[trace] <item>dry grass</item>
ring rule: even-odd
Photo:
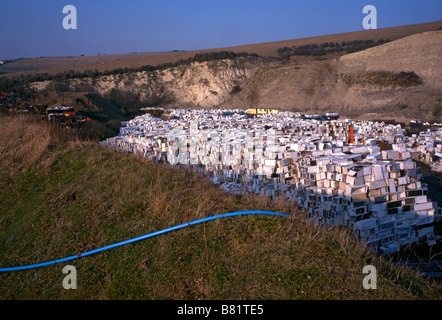
[[[54,126],[47,122],[40,122],[27,115],[0,115],[0,134],[2,138],[0,140],[0,156],[2,159],[2,165],[1,170],[5,170],[6,172],[13,173],[32,167],[39,162],[51,147],[66,141],[74,141],[78,140],[75,134],[57,126]]]
[[[2,163],[2,169],[12,172],[34,165],[42,156],[44,152],[48,149],[51,139],[50,133],[46,130],[42,131],[40,125],[36,123],[28,122],[23,121],[20,117],[0,117],[0,133],[2,137],[0,144],[0,155],[3,160]],[[34,137],[40,137],[37,139]]]

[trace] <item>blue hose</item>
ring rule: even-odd
[[[183,228],[205,222],[222,218],[243,215],[259,214],[266,215],[271,215],[283,217],[291,217],[288,215],[283,213],[268,211],[237,211],[239,212],[234,212],[217,215],[204,218],[196,220],[151,233],[141,236],[120,242],[100,248],[96,249],[83,253],[60,259],[37,264],[15,267],[4,268],[0,268],[0,272],[14,271],[37,268],[47,266],[54,264],[68,261],[87,256],[107,250],[124,245],[156,236]]]

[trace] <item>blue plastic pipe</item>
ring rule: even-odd
[[[117,247],[163,234],[183,228],[201,223],[222,218],[235,216],[246,215],[270,215],[282,217],[289,217],[291,216],[283,213],[268,211],[237,211],[239,212],[234,212],[217,215],[204,218],[196,220],[151,233],[127,240],[103,247],[96,249],[83,253],[60,259],[37,264],[15,267],[4,268],[0,268],[0,272],[15,271],[37,268],[47,266],[58,263],[65,262],[94,254]]]

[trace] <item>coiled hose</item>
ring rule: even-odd
[[[107,250],[121,246],[138,241],[153,237],[160,235],[183,228],[201,223],[223,218],[228,217],[244,215],[270,215],[282,217],[291,217],[287,214],[277,212],[267,211],[237,211],[239,212],[234,212],[222,214],[211,216],[175,226],[151,233],[127,240],[79,254],[56,260],[54,260],[42,263],[16,267],[0,268],[0,272],[17,271],[21,270],[37,268],[47,266],[58,263],[65,262],[73,260],[98,253]]]

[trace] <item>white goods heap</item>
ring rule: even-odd
[[[435,143],[442,136],[442,132],[428,132],[423,136],[406,137],[401,126],[368,121],[302,119],[298,113],[285,112],[248,118],[247,114],[241,110],[169,110],[168,120],[162,120],[149,114],[143,115],[124,123],[119,136],[107,139],[100,144],[134,153],[155,162],[167,162],[174,165],[190,166],[210,176],[214,182],[231,192],[252,192],[275,199],[282,198],[288,199],[305,211],[311,220],[332,225],[345,225],[360,239],[384,254],[389,254],[412,242],[426,242],[430,245],[435,242],[433,221],[439,207],[427,197],[427,186],[421,182],[421,174],[411,156],[418,151],[429,159],[428,153],[440,152],[441,144]],[[383,150],[377,145],[377,141],[385,141],[392,145],[392,150]],[[351,125],[354,133],[353,143],[347,143],[348,133]]]

